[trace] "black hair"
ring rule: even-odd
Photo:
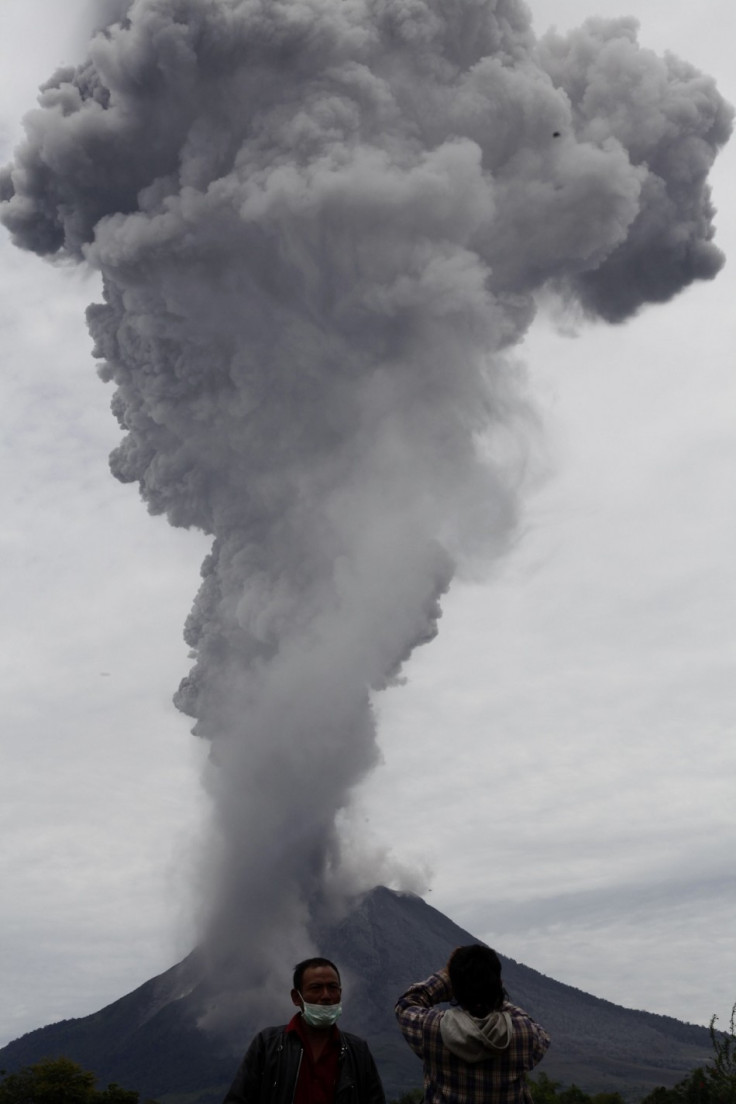
[[[333,962],[323,957],[313,957],[302,961],[295,966],[293,974],[293,988],[300,993],[303,980],[304,973],[308,968],[317,967],[329,967],[333,969],[337,975],[339,983],[341,981],[339,971]]]
[[[501,980],[501,963],[495,951],[488,947],[476,944],[457,948],[452,954],[448,963],[448,971],[455,1000],[467,1011],[476,1016],[482,1016],[500,1008],[507,996]]]

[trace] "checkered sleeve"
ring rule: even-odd
[[[547,1032],[526,1013],[520,1008],[506,1001],[503,1009],[511,1014],[513,1027],[512,1046],[516,1052],[518,1065],[525,1070],[529,1071],[540,1062],[550,1045],[550,1038]]]
[[[409,1046],[420,1058],[424,1057],[430,1027],[441,1013],[433,1006],[451,1000],[452,992],[447,973],[443,970],[420,982],[414,983],[399,999],[394,1009],[400,1029]]]

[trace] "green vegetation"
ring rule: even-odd
[[[714,1053],[712,1063],[694,1070],[683,1080],[671,1088],[657,1087],[645,1097],[641,1104],[736,1104],[736,1003],[731,1010],[729,1030],[725,1032],[717,1032],[715,1025],[718,1017],[713,1016],[709,1025],[710,1035]],[[588,1095],[575,1085],[563,1089],[560,1082],[553,1081],[542,1072],[537,1079],[530,1079],[529,1084],[534,1104],[624,1104],[622,1097],[616,1092]]]
[[[534,1104],[624,1104],[623,1098],[618,1093],[606,1092],[596,1094],[592,1096],[585,1093],[574,1084],[559,1091],[563,1084],[552,1080],[542,1072],[536,1080],[528,1080]],[[391,1104],[422,1104],[423,1098],[423,1090],[418,1087],[405,1093],[400,1097],[389,1102]]]
[[[0,1071],[0,1104],[139,1104],[139,1092],[126,1090],[115,1084],[111,1084],[104,1090],[97,1090],[95,1074],[82,1069],[76,1062],[63,1058],[47,1059],[10,1074]]]
[[[424,1094],[422,1088],[415,1088],[406,1092],[396,1099],[391,1101],[390,1104],[422,1104]]]
[[[642,1104],[736,1104],[736,1003],[731,1010],[728,1032],[719,1033],[715,1027],[717,1016],[712,1017],[709,1027],[714,1054],[712,1064],[695,1070],[686,1078],[670,1089],[657,1088],[645,1098]]]
[[[562,1089],[562,1083],[551,1080],[545,1073],[540,1073],[537,1079],[529,1079],[529,1086],[534,1104],[624,1104],[623,1098],[616,1092],[605,1092],[589,1095],[574,1084]]]
[[[736,1003],[731,1008],[729,1030],[718,1035],[715,1028],[717,1017],[713,1016],[709,1025],[712,1044],[714,1049],[714,1064],[706,1068],[706,1074],[714,1099],[721,1104],[731,1104],[736,1101]]]

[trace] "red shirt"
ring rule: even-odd
[[[334,1104],[338,1073],[338,1061],[340,1050],[339,1032],[334,1025],[330,1030],[326,1045],[317,1059],[314,1058],[301,1013],[297,1013],[287,1025],[286,1032],[296,1032],[303,1044],[303,1053],[293,1100],[293,1104]]]

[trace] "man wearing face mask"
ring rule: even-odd
[[[291,1001],[299,1010],[286,1026],[266,1028],[257,1035],[249,1047],[223,1104],[385,1104],[385,1097],[373,1058],[365,1041],[354,1035],[339,1031],[336,1024],[342,1010],[340,977],[336,966],[325,958],[312,958],[299,963],[294,970]]]

